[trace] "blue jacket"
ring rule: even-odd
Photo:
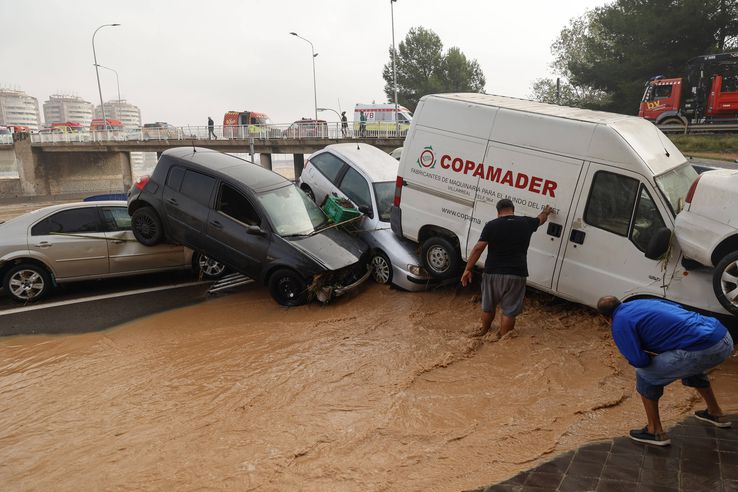
[[[671,302],[659,300],[635,300],[619,305],[612,314],[612,336],[619,350],[633,367],[645,367],[652,361],[646,351],[658,354],[674,350],[696,351],[708,348],[721,340],[728,331],[717,319],[689,311]]]

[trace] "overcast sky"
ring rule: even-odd
[[[30,0],[0,0],[2,35],[0,46],[0,86],[23,90],[39,100],[39,109],[52,93],[71,93],[99,105],[91,41],[94,30],[102,24],[119,22],[122,26],[101,28],[94,40],[99,64],[118,70],[121,96],[141,109],[143,122],[166,121],[176,125],[204,125],[209,115],[220,125],[227,110],[250,110],[268,113],[274,123],[287,123],[314,114],[313,83],[310,44],[288,34],[291,30],[312,41],[319,55],[316,60],[318,107],[348,110],[350,120],[355,103],[386,102],[382,69],[388,61],[392,38],[390,0],[188,0],[170,1]],[[456,46],[479,63],[486,77],[488,93],[520,97],[529,97],[534,79],[549,76],[550,46],[562,28],[589,9],[604,4],[605,0],[573,0],[554,2],[547,0],[498,1],[494,0],[398,0],[394,5],[395,37],[397,45],[412,27],[422,26],[439,34],[445,49]],[[100,70],[104,100],[118,98],[114,72]],[[319,116],[332,122],[338,119],[334,113],[324,112]]]

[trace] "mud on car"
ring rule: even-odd
[[[268,287],[272,296],[279,304],[290,306],[303,304],[314,298],[324,302],[355,288],[370,276],[368,247],[358,239],[332,226],[323,212],[294,184],[278,174],[243,159],[204,148],[181,147],[168,150],[162,154],[151,176],[139,178],[128,193],[128,211],[131,216],[133,233],[139,242],[146,245],[155,245],[163,241],[182,244],[219,261]]]

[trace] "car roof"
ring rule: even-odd
[[[52,205],[35,209],[12,218],[3,223],[5,225],[10,225],[17,222],[30,223],[53,213],[74,208],[82,208],[104,206],[108,206],[127,207],[127,202],[120,200],[108,200],[106,201],[72,202]]]
[[[286,178],[253,162],[228,154],[223,153],[210,149],[198,147],[176,147],[162,153],[162,157],[166,156],[195,165],[190,167],[212,171],[226,178],[241,182],[249,188],[256,192],[272,189],[291,183]]]
[[[325,150],[333,153],[346,161],[350,161],[357,168],[368,178],[373,182],[378,182],[395,181],[398,172],[399,162],[388,154],[380,149],[371,145],[362,143],[348,143],[344,144],[334,144],[326,146]]]

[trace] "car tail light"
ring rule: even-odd
[[[691,203],[699,181],[703,175],[699,175],[692,184],[689,190],[685,199],[686,204],[687,203]]]
[[[137,189],[141,190],[145,189],[144,188],[148,183],[150,179],[150,176],[140,176],[136,181],[134,185]]]
[[[404,181],[402,177],[398,176],[396,180],[396,185],[394,197],[393,204],[395,207],[399,207],[401,200],[402,187],[404,183]]]

